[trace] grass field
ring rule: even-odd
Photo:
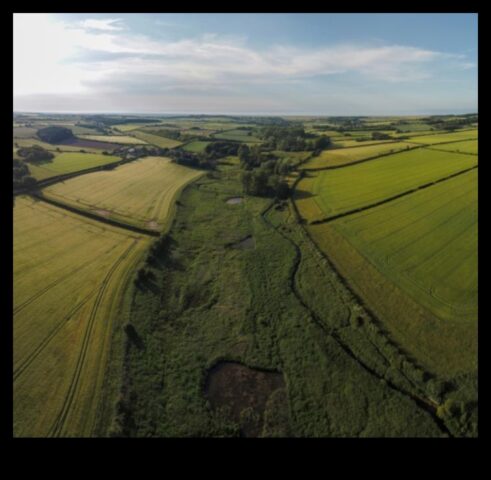
[[[46,196],[83,209],[90,210],[97,214],[133,225],[160,230],[165,226],[171,212],[174,201],[183,186],[202,175],[202,171],[195,170],[172,163],[169,159],[158,157],[147,157],[118,167],[112,171],[95,172],[68,180],[48,187],[43,192]]]
[[[446,375],[470,371],[476,368],[477,363],[477,171],[474,170],[431,187],[372,209],[341,218],[329,224],[312,225],[307,227],[317,245],[340,263],[340,268],[385,321],[401,345],[434,370]],[[407,294],[437,318],[432,318],[425,312],[418,311],[401,291]],[[399,288],[391,287],[385,278]]]
[[[448,144],[437,145],[432,147],[441,150],[473,154],[478,154],[478,143],[477,138],[476,140],[472,140],[452,143]]]
[[[14,138],[28,138],[33,137],[37,134],[37,129],[30,127],[18,126],[20,127],[14,127],[13,132],[13,134]]]
[[[183,146],[183,150],[196,153],[203,152],[208,144],[212,142],[200,141],[195,141],[190,143]]]
[[[253,135],[248,135],[250,131],[238,129],[236,130],[232,130],[220,133],[214,134],[214,138],[225,140],[237,141],[241,142],[252,143],[258,143],[262,141]]]
[[[320,155],[313,158],[302,167],[304,169],[314,169],[347,164],[358,160],[392,152],[403,150],[411,146],[403,142],[396,142],[394,143],[389,143],[366,146],[361,145],[357,147],[329,150],[322,151]]]
[[[137,138],[131,136],[119,135],[110,136],[112,135],[79,135],[80,138],[89,140],[93,140],[97,141],[114,143],[126,145],[127,144],[146,144],[147,142]]]
[[[124,133],[127,132],[140,129],[144,127],[159,126],[159,123],[150,123],[146,124],[142,123],[135,123],[133,124],[129,123],[127,124],[115,125],[113,128]]]
[[[426,144],[434,144],[457,141],[459,140],[478,139],[478,129],[470,129],[443,134],[442,133],[431,135],[418,136],[414,136],[407,140],[408,142]]]
[[[140,130],[132,131],[132,135],[138,139],[155,146],[162,148],[173,148],[178,146],[182,144],[181,142],[157,135],[152,134]]]
[[[15,197],[14,213],[14,436],[92,436],[97,425],[100,421],[98,407],[104,395],[103,384],[113,328],[121,327],[120,301],[128,278],[146,248],[149,240],[75,215],[42,202],[37,202],[25,197]]]
[[[29,164],[29,168],[34,178],[41,180],[61,174],[70,173],[89,168],[98,166],[117,161],[121,157],[92,153],[64,152],[62,153],[56,153],[52,161],[39,164]]]
[[[91,153],[100,153],[102,149],[98,148],[83,147],[68,145],[55,145],[44,142],[38,139],[32,138],[26,138],[20,139],[14,138],[14,145],[17,144],[21,147],[26,147],[36,145],[40,146],[47,150],[52,151],[57,151],[58,149],[63,152],[80,152],[81,149]]]
[[[297,204],[301,214],[304,218],[310,221],[339,214],[383,200],[392,196],[473,166],[477,164],[477,157],[473,155],[466,155],[436,151],[427,149],[417,149],[398,153],[363,163],[334,170],[325,170],[313,173],[309,173],[307,177],[299,182],[297,192]]]
[[[358,141],[352,138],[348,137],[334,137],[333,140],[333,146],[339,148],[350,147],[367,146],[383,144],[391,142],[394,142],[394,139],[384,140],[373,140],[367,137],[365,141]]]

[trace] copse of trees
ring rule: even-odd
[[[280,199],[285,199],[288,197],[290,189],[287,183],[278,175],[272,174],[265,169],[257,169],[250,171],[244,171],[242,174],[242,183],[245,193],[249,195],[270,197],[274,197]]]
[[[382,140],[391,139],[392,137],[388,134],[382,132],[374,131],[371,136],[373,140]]]
[[[173,162],[175,163],[193,168],[197,168],[201,169],[212,170],[216,169],[216,159],[209,155],[205,153],[200,153],[188,152],[184,150],[180,149],[161,149],[161,154],[170,157]]]
[[[54,154],[48,151],[42,147],[37,145],[32,146],[19,148],[16,154],[23,158],[24,161],[30,163],[39,163],[49,161],[54,158]]]
[[[37,135],[40,139],[48,143],[53,144],[60,143],[64,141],[69,139],[74,138],[73,132],[69,129],[65,127],[55,126],[50,126],[38,130]]]
[[[30,175],[30,171],[28,166],[22,161],[18,159],[13,159],[13,188],[28,187],[36,185],[36,180]]]
[[[211,157],[220,158],[227,156],[233,155],[237,155],[241,144],[233,142],[211,142],[206,146],[205,150],[205,154]]]

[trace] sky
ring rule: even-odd
[[[403,115],[469,113],[477,112],[477,14],[145,14],[14,14],[14,111],[27,112],[182,114],[329,115]]]

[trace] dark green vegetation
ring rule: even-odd
[[[68,128],[56,126],[50,126],[41,129],[37,131],[37,135],[41,140],[51,144],[63,143],[61,142],[72,139],[74,136],[72,131]]]

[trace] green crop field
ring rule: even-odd
[[[103,419],[98,418],[98,407],[105,394],[103,388],[113,329],[121,326],[120,302],[128,278],[148,244],[148,239],[80,217],[42,202],[19,196],[15,199],[14,214],[14,436],[92,436],[97,426]]]
[[[38,139],[32,138],[26,138],[20,139],[14,138],[14,147],[16,144],[20,147],[26,147],[36,145],[40,146],[47,150],[51,151],[72,152],[80,152],[80,150],[84,150],[85,152],[96,153],[100,153],[102,149],[98,148],[84,147],[68,145],[55,145],[44,142]]]
[[[42,180],[54,176],[62,174],[69,173],[98,166],[117,161],[121,157],[92,153],[66,152],[61,153],[56,153],[54,158],[51,161],[38,164],[29,164],[29,168],[32,173],[32,176],[38,180]]]
[[[214,134],[214,138],[222,140],[227,140],[243,142],[250,143],[254,143],[261,142],[261,140],[253,135],[247,135],[251,131],[238,129],[236,130],[232,130],[221,133]]]
[[[477,157],[473,155],[465,155],[447,152],[442,152],[423,148],[409,151],[405,151],[363,163],[334,170],[327,170],[311,173],[298,184],[297,202],[301,215],[310,221],[342,213],[374,203],[473,166],[477,164]]]
[[[428,188],[368,210],[341,218],[329,224],[312,225],[308,228],[317,244],[340,263],[342,269],[376,311],[381,311],[384,319],[401,344],[429,366],[444,374],[462,373],[476,368],[477,352],[477,171],[473,170]],[[403,291],[435,316],[437,321],[408,307],[398,289]],[[372,267],[400,288],[394,290],[376,274],[369,275]],[[349,252],[350,246],[358,251],[365,261],[360,260],[354,252]],[[343,246],[336,231],[351,244]]]
[[[202,171],[192,169],[172,163],[169,159],[158,157],[148,157],[120,166],[113,170],[92,173],[74,178],[48,187],[42,192],[48,197],[93,212],[104,217],[112,218],[130,224],[160,230],[165,226],[171,212],[176,196],[186,184],[202,175]]]
[[[121,144],[144,144],[148,143],[143,140],[131,136],[119,135],[79,135],[80,138],[84,139]]]
[[[314,169],[340,165],[343,165],[366,158],[373,157],[379,155],[400,151],[412,146],[403,142],[394,142],[390,143],[385,143],[381,144],[364,146],[362,145],[356,147],[339,149],[327,150],[322,151],[320,155],[313,158],[302,167],[305,169]]]
[[[471,140],[447,144],[437,145],[433,147],[427,147],[430,148],[436,148],[439,150],[444,150],[453,152],[457,152],[473,154],[478,154],[478,143],[477,139],[475,140]]]
[[[418,136],[411,137],[408,141],[415,143],[430,144],[434,144],[457,141],[460,140],[478,139],[478,129],[470,129],[468,130],[463,130],[450,133],[430,135]]]
[[[204,151],[206,147],[210,142],[202,141],[195,141],[190,143],[183,146],[182,149],[186,151],[197,153],[202,152]]]
[[[358,141],[352,137],[334,137],[333,140],[333,145],[336,147],[342,147],[340,148],[349,147],[367,146],[383,144],[387,143],[394,142],[394,139],[384,140],[373,140],[369,137],[362,141]]]
[[[162,148],[173,148],[178,146],[182,144],[182,142],[157,135],[151,134],[147,132],[139,130],[134,130],[136,131],[132,131],[132,135],[138,139],[142,140],[147,143]]]

